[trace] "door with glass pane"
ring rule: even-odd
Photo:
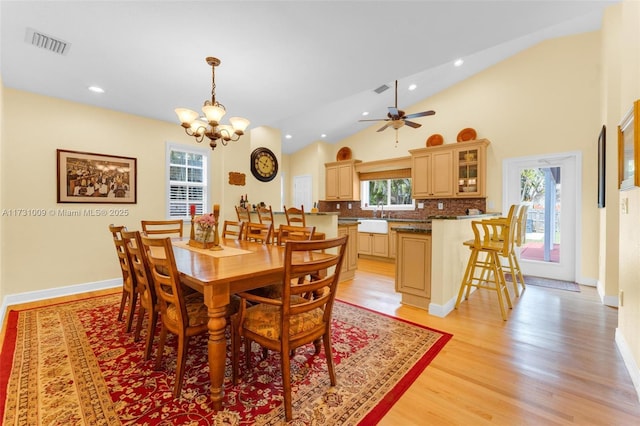
[[[503,211],[507,211],[510,204],[525,203],[529,206],[526,221],[526,238],[519,249],[521,267],[524,274],[554,279],[574,281],[576,277],[576,262],[578,248],[576,244],[576,227],[579,222],[578,212],[576,208],[578,193],[576,185],[577,181],[577,153],[539,157],[505,160],[505,193]]]

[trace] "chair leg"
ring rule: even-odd
[[[500,309],[503,320],[507,320],[502,293],[503,282],[500,282],[499,276],[502,272],[498,264],[500,261],[494,253],[490,253],[486,256],[490,257],[491,265],[492,272],[496,281],[494,281],[496,288],[495,288],[497,295]],[[507,296],[508,298],[508,291]]]
[[[180,397],[183,379],[184,371],[184,365],[186,360],[186,356],[189,340],[189,336],[179,335],[178,338],[177,359],[176,372],[174,391],[173,393],[175,398]]]
[[[128,314],[126,327],[126,331],[127,333],[131,332],[133,320],[134,315],[137,301],[137,297],[138,293],[134,290],[130,296],[130,302]]]
[[[251,340],[246,337],[244,338],[245,348],[245,358],[246,368],[249,370],[251,367]]]
[[[124,309],[130,293],[123,289],[121,300],[120,304],[118,317],[117,319],[118,321],[122,321],[124,312]]]
[[[153,343],[153,339],[157,322],[158,312],[154,309],[150,311],[150,316],[147,327],[147,332],[145,348],[145,360],[149,360],[151,356],[152,349]]]
[[[290,372],[290,358],[285,354],[289,353],[289,348],[287,342],[283,341],[281,353],[281,367],[283,383],[283,392],[285,411],[285,418],[287,422],[291,421],[293,417],[292,414],[291,381]]]
[[[136,341],[137,342],[140,338],[140,334],[142,326],[143,318],[144,320],[145,308],[144,306],[141,302],[139,308],[138,312],[138,316],[134,333],[134,341]]]
[[[238,326],[239,319],[237,314],[231,316],[230,323],[231,321],[231,345],[232,367],[232,382],[234,386],[238,384],[239,378],[239,362],[240,342],[240,338]]]
[[[155,365],[155,369],[160,369],[163,355],[165,340],[166,342],[167,330],[163,324],[162,328],[158,345],[156,361]]]
[[[337,382],[335,373],[335,369],[332,351],[331,335],[330,330],[324,334],[323,339],[325,353],[325,357],[327,362],[328,373],[329,371],[330,382],[332,386],[336,386]]]
[[[466,290],[467,294],[465,300],[468,298],[469,285],[471,281],[470,279],[477,255],[477,250],[472,249],[468,263],[465,271],[456,302],[455,307],[457,309],[461,301],[462,297]]]
[[[522,288],[523,293],[526,287],[523,274],[516,254],[514,251],[513,256],[513,261],[515,266],[516,272],[517,276],[518,274],[520,284]]]

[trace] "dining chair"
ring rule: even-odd
[[[245,360],[247,368],[251,368],[251,343],[255,342],[263,347],[280,353],[285,412],[285,418],[289,422],[292,418],[290,351],[302,346],[322,339],[331,386],[337,385],[331,343],[331,326],[332,312],[348,235],[336,238],[322,240],[300,241],[288,241],[285,246],[284,263],[284,270],[282,278],[282,297],[278,299],[270,299],[247,293],[240,293],[240,308],[233,325],[232,354],[232,367],[234,372],[238,371],[240,349],[239,338],[244,336],[245,346]],[[297,278],[318,270],[328,271],[320,280],[297,283]],[[313,292],[316,296],[310,300],[302,296]],[[320,345],[314,345],[316,356],[321,349]],[[248,307],[247,302],[256,303]]]
[[[273,224],[264,224],[252,222],[248,222],[246,226],[244,233],[245,240],[250,241],[255,241],[260,242],[264,244],[270,244],[272,240]]]
[[[222,238],[226,238],[235,237],[236,239],[243,240],[243,232],[245,223],[243,222],[225,220],[223,223],[222,234]]]
[[[306,226],[306,222],[304,208],[302,204],[299,209],[295,207],[289,207],[283,206],[284,208],[286,218],[288,226]]]
[[[512,303],[506,283],[504,271],[505,267],[500,257],[508,258],[515,227],[515,212],[518,206],[514,205],[510,209],[508,217],[503,220],[483,220],[471,222],[474,239],[464,243],[470,248],[471,252],[459,291],[455,306],[457,310],[464,295],[466,301],[469,297],[471,288],[486,289],[497,292],[498,300],[502,319],[506,321],[507,317],[504,304],[505,297],[508,307],[512,309]]]
[[[140,231],[123,231],[122,236],[124,240],[130,266],[137,285],[137,292],[140,296],[140,303],[134,337],[134,341],[140,340],[140,333],[145,312],[149,312],[149,317],[147,323],[145,345],[144,359],[147,360],[151,357],[152,346],[160,308],[157,299],[155,289],[149,267],[149,263],[146,252],[143,248]]]
[[[514,243],[511,252],[512,261],[515,267],[515,274],[513,278],[515,284],[518,279],[523,292],[525,290],[526,286],[523,273],[521,269],[519,260],[520,254],[519,248],[526,242],[526,224],[529,205],[527,204],[521,204],[518,213],[515,231]],[[518,297],[519,293],[517,293]]]
[[[128,301],[129,303],[126,326],[126,332],[130,332],[132,325],[134,313],[137,301],[137,295],[135,277],[131,270],[126,250],[125,243],[123,239],[122,232],[127,230],[125,226],[117,226],[111,223],[108,228],[112,235],[122,275],[123,283],[123,289],[117,321],[122,321],[124,311]]]
[[[158,346],[155,366],[157,370],[161,367],[166,337],[169,331],[178,337],[176,372],[173,395],[177,398],[181,393],[186,357],[190,337],[208,332],[208,316],[202,293],[196,292],[185,295],[182,288],[170,238],[150,238],[142,235],[141,241],[149,261],[150,270],[160,310],[162,327]]]
[[[272,224],[273,230],[273,234],[271,237],[270,243],[275,243],[277,240],[277,232],[276,232],[274,219],[271,205],[267,206],[262,205],[258,205],[256,209],[257,214],[259,223],[264,224]]]
[[[238,221],[241,222],[247,223],[251,222],[251,215],[249,209],[245,207],[239,206],[235,206],[236,213],[238,218]]]
[[[316,227],[314,226],[294,226],[281,224],[278,229],[278,234],[277,245],[285,245],[286,241],[293,240],[312,240],[314,236]]]
[[[183,220],[179,219],[180,220],[142,220],[141,222],[143,233],[147,236],[159,236],[161,237],[166,236],[183,237]]]

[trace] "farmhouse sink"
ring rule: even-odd
[[[383,234],[388,234],[388,229],[387,222],[386,220],[366,219],[360,219],[358,226],[358,232],[376,233]]]

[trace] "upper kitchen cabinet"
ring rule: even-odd
[[[446,198],[477,198],[486,196],[485,186],[486,162],[486,148],[489,144],[489,140],[483,139],[418,149],[410,150],[411,155],[412,179],[412,195],[413,199]]]
[[[360,199],[360,182],[355,168],[356,164],[362,162],[359,160],[347,160],[329,163],[325,163],[326,189],[326,200],[351,200],[356,201]]]
[[[411,150],[412,190],[412,197],[415,199],[430,198],[443,198],[452,197],[454,193],[453,178],[453,152],[450,150],[439,150],[434,152],[426,149]]]
[[[486,148],[489,143],[485,138],[474,142],[464,142],[456,144],[456,148],[454,152],[456,189],[456,197],[462,197],[477,198],[486,196]]]

